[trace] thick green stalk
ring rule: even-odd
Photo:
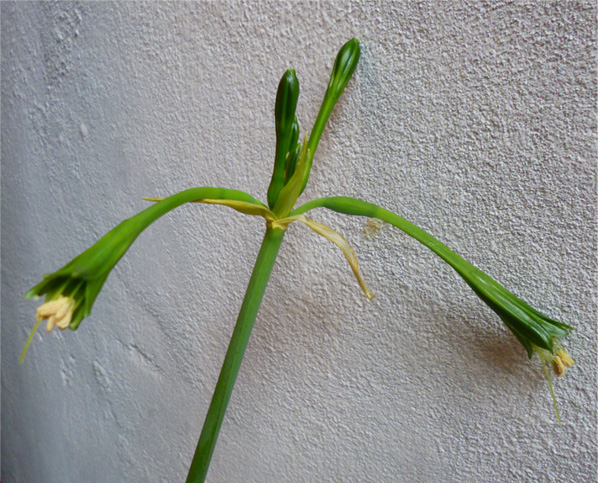
[[[218,380],[204,423],[187,479],[187,483],[199,483],[204,481],[207,473],[218,435],[243,357],[258,310],[280,247],[284,236],[284,230],[277,228],[268,227],[253,270]]]

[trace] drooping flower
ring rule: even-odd
[[[463,278],[474,291],[501,319],[526,350],[530,359],[539,348],[555,357],[561,352],[566,354],[556,340],[561,337],[567,336],[572,327],[548,317],[535,309],[514,295],[493,279],[470,264],[466,262],[458,265],[457,270]],[[567,360],[573,361],[567,356]]]
[[[552,367],[557,376],[564,375],[566,367],[572,367],[574,362],[559,343],[557,339],[568,336],[572,327],[544,315],[510,292],[489,276],[471,264],[426,232],[400,216],[375,204],[352,198],[340,196],[313,200],[294,210],[289,214],[289,218],[294,218],[316,208],[324,207],[336,212],[357,216],[364,216],[389,223],[411,236],[427,247],[451,266],[473,290],[480,299],[494,311],[526,350],[530,359],[537,353],[546,373],[557,416],[558,410],[548,367]]]
[[[98,295],[110,272],[139,234],[141,226],[137,223],[134,217],[126,220],[109,232],[95,244],[54,273],[45,275],[42,281],[27,292],[25,298],[38,298],[45,295],[45,301],[37,310],[37,321],[25,344],[21,357],[22,362],[33,337],[41,321],[47,319],[47,332],[51,332],[56,327],[64,331],[67,327],[75,331],[85,316],[89,316],[94,302]]]
[[[94,303],[111,271],[142,231],[159,218],[173,209],[185,203],[211,199],[217,200],[221,199],[243,203],[257,211],[268,211],[265,205],[243,191],[212,187],[199,187],[182,191],[167,198],[161,199],[155,204],[122,222],[103,236],[99,241],[76,257],[56,272],[44,275],[43,280],[28,291],[25,297],[30,299],[45,296],[45,303],[37,310],[37,321],[26,343],[21,356],[21,362],[40,323],[44,318],[48,320],[47,331],[51,331],[55,326],[63,330],[68,328],[75,331],[83,319],[90,315]]]

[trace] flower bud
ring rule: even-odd
[[[276,98],[275,111],[275,126],[277,139],[276,150],[273,174],[268,191],[268,204],[271,209],[274,206],[280,192],[284,185],[285,160],[290,149],[294,147],[297,142],[299,131],[299,127],[295,113],[299,92],[299,82],[293,69],[288,69],[280,80]]]
[[[293,69],[288,69],[280,80],[277,93],[275,108],[275,119],[276,133],[278,138],[286,136],[290,131],[295,120],[295,113],[299,92],[299,82]]]
[[[332,97],[335,103],[342,93],[346,85],[352,76],[360,58],[360,48],[359,41],[354,38],[344,44],[338,53],[334,64],[329,83],[326,97]]]
[[[302,183],[300,194],[305,189],[309,176],[314,156],[316,151],[325,126],[332,111],[335,105],[354,72],[359,61],[360,55],[360,45],[358,40],[354,38],[343,45],[337,54],[327,89],[311,133],[308,148],[310,155],[307,161],[307,168]]]

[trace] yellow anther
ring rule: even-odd
[[[555,374],[560,377],[561,376],[565,373],[565,367],[559,355],[557,355],[551,360],[552,364]]]
[[[574,363],[574,360],[567,354],[565,350],[561,350],[557,351],[556,356],[559,357],[563,364],[567,367],[572,367]]]
[[[40,306],[37,311],[37,319],[39,320],[48,319],[46,330],[50,332],[56,327],[64,331],[69,325],[72,318],[74,306],[74,300],[68,297],[60,296],[59,298],[45,303]]]
[[[62,296],[57,299],[47,302],[46,302],[39,307],[36,313],[37,317],[46,318],[50,317],[50,316],[55,314],[63,305],[63,299],[67,298]]]

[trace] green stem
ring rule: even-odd
[[[267,228],[246,292],[221,370],[220,374],[202,430],[187,478],[187,483],[199,483],[204,481],[207,473],[218,435],[243,357],[258,310],[280,247],[284,236],[284,231],[278,228]]]
[[[263,203],[246,193],[238,190],[215,187],[199,187],[188,189],[175,194],[161,200],[152,205],[128,220],[134,220],[139,226],[141,231],[157,219],[173,209],[186,203],[200,201],[203,199],[217,199],[241,201],[265,207]]]
[[[372,217],[376,218],[395,226],[427,247],[440,257],[464,277],[479,273],[480,271],[435,238],[409,221],[390,211],[368,202],[348,197],[338,196],[339,197],[321,198],[308,202],[291,212],[289,216],[299,215],[317,207],[324,207],[343,214]]]
[[[101,267],[106,266],[108,259],[110,262],[110,269],[118,262],[138,236],[151,224],[170,211],[186,203],[200,201],[204,199],[212,199],[241,201],[265,208],[265,205],[245,192],[230,189],[210,187],[199,187],[185,190],[170,196],[159,201],[137,214],[124,220],[109,232],[91,247],[74,259],[62,269],[74,270],[79,278],[88,278],[95,279],[94,274],[98,273]],[[36,290],[36,285],[28,294]]]
[[[314,156],[324,129],[336,103],[337,99],[332,99],[325,97],[309,137],[307,147],[308,151],[308,155],[306,173],[304,176],[300,192],[301,194],[303,192],[307,184]]]

